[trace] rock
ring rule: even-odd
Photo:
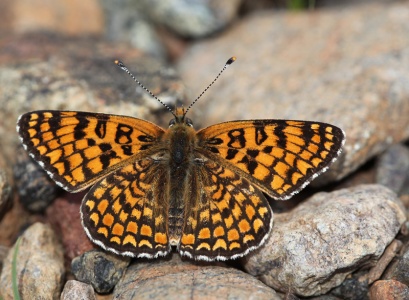
[[[330,291],[330,295],[338,297],[338,299],[354,299],[367,300],[368,298],[367,293],[368,295],[369,287],[367,280],[362,280],[363,277],[366,277],[359,274],[354,274],[343,281],[341,285],[338,286]],[[327,295],[323,296],[324,297]]]
[[[234,19],[240,7],[241,0],[223,1],[215,1],[199,0],[195,1],[183,0],[156,1],[153,5],[152,1],[145,0],[138,1],[139,10],[145,14],[157,24],[163,25],[171,29],[180,35],[186,37],[196,38],[206,36],[222,29]]]
[[[297,13],[265,11],[255,13],[242,20],[223,35],[193,45],[177,66],[193,100],[210,83],[229,57],[236,55],[238,59],[196,105],[191,111],[190,117],[195,124],[210,125],[225,121],[245,119],[303,119],[327,122],[341,127],[346,133],[346,143],[342,155],[330,170],[315,180],[315,184],[337,180],[344,177],[392,144],[409,138],[409,36],[407,32],[407,21],[409,17],[409,9],[406,3],[370,2],[365,4],[324,10],[313,13],[306,11]]]
[[[379,280],[374,283],[370,290],[369,296],[370,300],[402,300],[409,299],[409,290],[408,286],[398,281],[392,280]]]
[[[274,291],[255,278],[239,270],[227,267],[223,263],[215,264],[198,263],[188,260],[182,261],[178,255],[174,254],[169,260],[161,259],[153,260],[131,264],[124,275],[115,287],[113,295],[113,299],[198,299],[217,299],[221,297],[225,299],[281,299]]]
[[[382,184],[390,189],[396,193],[399,194],[404,184],[406,179],[409,178],[409,149],[403,145],[397,144],[388,148],[386,152],[379,156],[378,161],[377,171],[376,178],[376,183]]]
[[[265,245],[247,256],[244,266],[247,271],[275,289],[284,291],[290,286],[296,295],[307,296],[320,295],[341,284],[348,275],[359,269],[373,265],[381,256],[385,249],[398,232],[405,219],[405,210],[395,194],[381,185],[362,185],[351,188],[335,191],[331,193],[319,193],[306,200],[288,213],[276,214],[273,230]]]
[[[401,255],[397,256],[398,257],[394,259],[396,260],[390,264],[388,268],[382,278],[386,280],[395,280],[409,286],[409,271],[408,273],[409,267],[409,245],[407,244],[403,250]]]
[[[2,272],[0,278],[0,293],[4,300],[14,299],[12,285],[16,284],[19,292],[22,299],[58,299],[62,287],[64,274],[63,255],[63,250],[55,234],[49,226],[41,223],[35,223],[26,230],[15,244],[10,250],[4,263]],[[16,278],[13,278],[12,272],[16,272]],[[16,263],[16,267],[12,266]]]
[[[126,268],[129,264],[131,258],[118,256],[104,251],[93,250],[85,253],[78,257],[74,258],[71,265],[73,273],[77,280],[86,283],[91,284],[98,293],[106,293],[110,292],[122,276]]]
[[[0,221],[0,245],[11,247],[21,232],[22,231],[34,222],[38,221],[42,216],[30,215],[28,211],[23,208],[20,202],[17,197],[12,197],[10,205],[11,207]]]
[[[9,251],[9,248],[5,246],[1,245],[0,246],[0,274],[3,266],[3,262],[5,259]]]
[[[68,280],[65,285],[60,299],[63,300],[81,299],[82,300],[94,300],[96,299],[94,291],[91,285],[79,281],[73,280]]]
[[[31,158],[21,145],[17,148],[16,155],[16,162],[14,166],[14,175],[16,190],[19,195],[19,199],[23,206],[30,211],[35,212],[43,212],[48,206],[57,196],[57,192],[60,190],[55,183],[40,166],[36,161]]]
[[[3,34],[12,32],[17,33],[23,33],[39,31],[45,31],[54,32],[59,34],[72,35],[101,35],[103,31],[103,24],[104,18],[99,2],[95,0],[74,2],[67,0],[57,2],[51,1],[46,3],[47,5],[41,0],[29,1],[20,0],[18,1],[7,2],[0,11],[0,19],[5,20],[0,25],[1,30]]]
[[[11,205],[11,192],[12,188],[11,187],[8,179],[5,170],[0,169],[0,221],[10,207]]]
[[[152,121],[157,124],[167,127],[171,114],[166,111],[164,121],[159,117],[166,109],[142,89],[137,87],[136,83],[124,72],[113,63],[114,59],[121,59],[138,78],[143,83],[164,102],[172,107],[177,100],[183,98],[184,88],[174,70],[164,65],[159,61],[125,45],[119,44],[114,45],[82,39],[65,39],[39,34],[0,40],[0,80],[3,84],[0,93],[0,127],[0,134],[6,157],[11,161],[15,161],[15,146],[17,142],[17,134],[7,134],[15,131],[15,124],[19,115],[28,111],[44,109],[57,110],[68,110],[97,111],[106,113],[127,115]]]
[[[53,204],[47,209],[46,214],[48,220],[54,227],[59,234],[60,237],[65,250],[65,256],[70,264],[72,259],[84,253],[85,252],[96,248],[86,235],[81,223],[80,212],[80,204],[85,193],[72,194],[66,193],[55,200]]]
[[[4,154],[2,150],[4,149],[3,144],[0,148],[0,222],[7,211],[11,208],[12,204],[12,183],[9,181],[12,176],[11,165],[7,159],[6,159]],[[1,240],[0,243],[1,245]]]
[[[111,41],[120,42],[129,42],[134,47],[146,53],[165,61],[166,53],[159,36],[154,27],[154,24],[148,20],[146,14],[142,11],[138,11],[134,1],[129,0],[121,1],[115,1],[105,0],[100,2],[104,8],[106,21],[105,26],[106,38]]]

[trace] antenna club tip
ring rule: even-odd
[[[119,60],[115,60],[114,62],[117,66],[122,67],[125,65]]]
[[[236,56],[234,56],[230,58],[226,63],[226,65],[230,65],[231,64],[235,61],[236,61],[237,57],[236,59]]]

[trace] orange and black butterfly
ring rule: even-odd
[[[91,186],[82,203],[81,212],[83,226],[90,239],[104,249],[127,256],[152,258],[167,255],[171,250],[171,246],[176,246],[180,254],[198,260],[222,260],[238,258],[261,246],[269,235],[273,222],[273,214],[263,193],[275,199],[286,200],[302,189],[313,179],[328,168],[340,153],[345,137],[342,130],[333,125],[317,122],[285,120],[254,120],[225,122],[196,131],[186,113],[202,94],[186,110],[177,108],[167,130],[147,121],[131,117],[97,113],[62,111],[35,111],[20,115],[17,128],[23,144],[32,157],[45,169],[58,185],[70,192],[78,192]],[[130,75],[144,88],[120,61],[116,64]],[[235,59],[231,58],[210,86]]]

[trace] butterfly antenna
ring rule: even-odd
[[[220,76],[236,59],[237,58],[233,56],[226,62],[224,66],[215,78],[203,91],[188,107],[184,113],[185,116],[189,110],[203,95],[217,80]]]
[[[114,60],[115,64],[129,75],[137,84],[147,92],[160,103],[170,112],[172,113],[172,115],[176,117],[176,116],[172,110],[168,105],[163,102],[156,96],[147,88],[138,80],[135,77],[129,70],[121,61],[117,60]]]

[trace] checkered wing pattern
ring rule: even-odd
[[[230,169],[245,178],[271,197],[282,200],[287,199],[299,191],[313,179],[326,169],[338,156],[345,139],[344,133],[338,127],[325,123],[302,121],[276,120],[250,120],[221,123],[201,130],[197,133],[201,154],[216,161],[220,161]]]
[[[131,117],[94,113],[60,111],[34,111],[23,115],[19,118],[17,126],[23,144],[32,157],[38,162],[59,185],[68,191],[75,192],[85,189],[116,169],[131,161],[135,161],[149,153],[149,149],[153,146],[164,132],[161,128],[149,122]]]
[[[81,208],[83,227],[91,240],[105,249],[115,253],[135,257],[144,257],[151,258],[166,255],[170,250],[168,234],[168,217],[169,205],[167,189],[169,185],[169,172],[163,169],[163,165],[154,163],[153,159],[144,159],[125,166],[109,175],[101,181],[93,186],[83,200]]]
[[[204,163],[197,165],[192,173],[190,180],[192,188],[189,202],[186,201],[185,220],[179,250],[181,254],[193,258],[210,261],[232,259],[245,255],[250,251],[260,246],[266,238],[272,227],[272,212],[267,201],[261,192],[256,189],[251,183],[231,170],[219,163],[203,158]]]

